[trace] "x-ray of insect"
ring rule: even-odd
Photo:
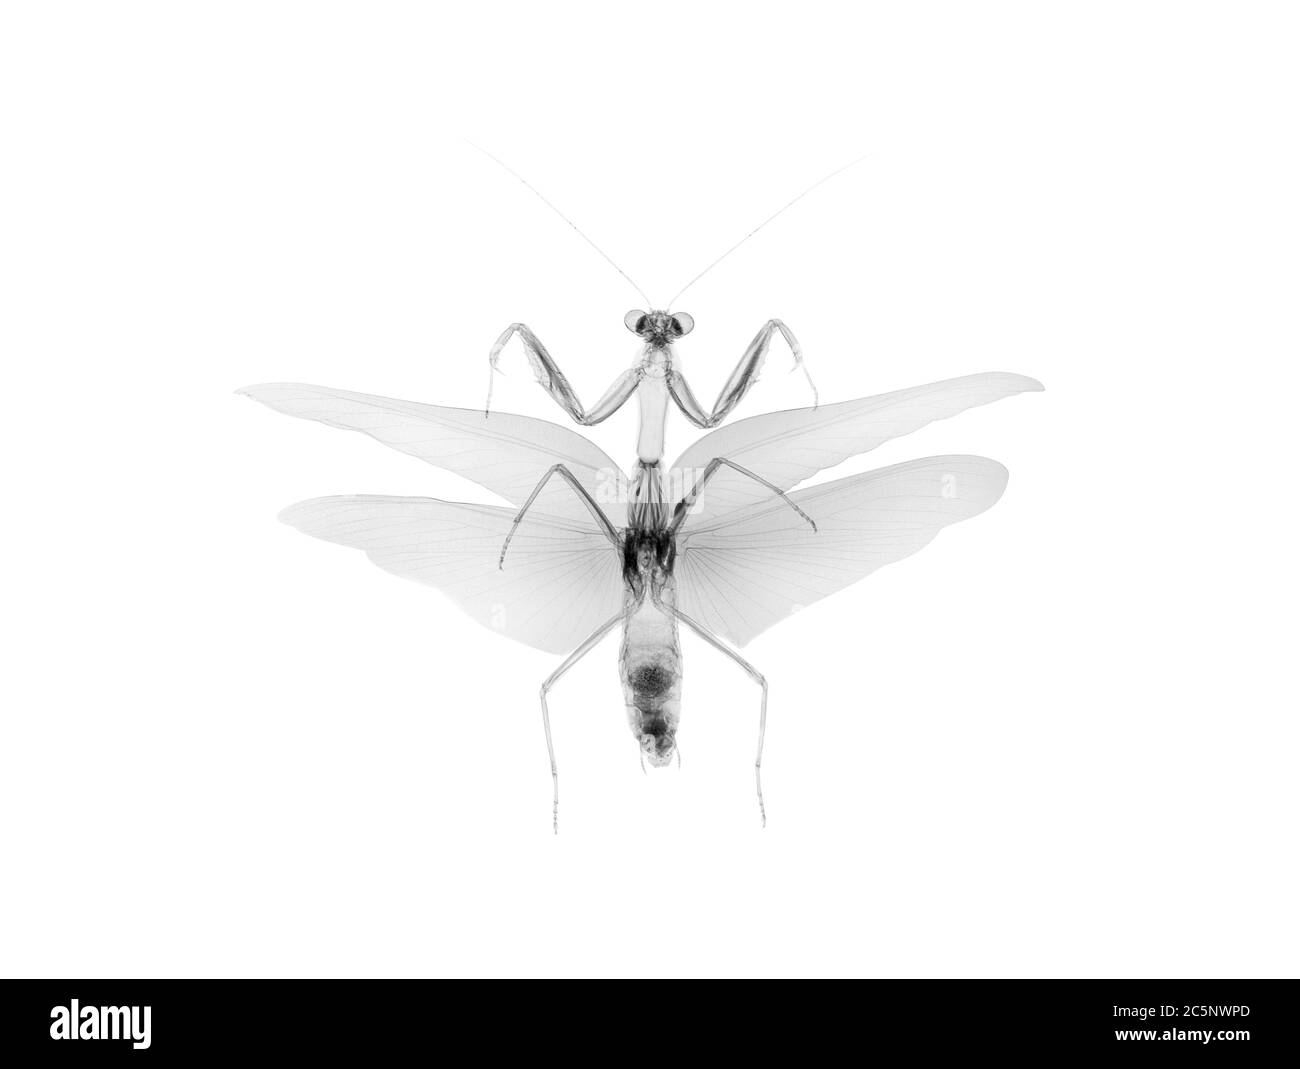
[[[306,500],[283,511],[281,520],[315,537],[363,550],[380,568],[442,590],[485,627],[565,659],[541,685],[540,707],[552,778],[552,828],[558,831],[559,776],[550,718],[550,691],[569,669],[614,630],[622,628],[618,662],[626,717],[643,765],[668,766],[676,754],[683,709],[683,662],[678,630],[684,626],[738,666],[755,686],[757,741],[753,770],[760,818],[766,825],[761,769],[769,695],[766,679],[735,649],[807,606],[926,546],[943,528],[989,509],[1004,492],[1008,471],[993,459],[966,455],[929,457],[801,488],[815,474],[941,418],[1042,386],[1030,377],[998,372],[971,375],[856,400],[808,407],[753,416],[706,433],[670,464],[664,463],[665,429],[671,402],[697,428],[715,428],[731,414],[762,371],[771,340],[780,333],[802,367],[802,353],[791,329],[775,318],[760,328],[709,411],[699,403],[677,364],[674,346],[695,326],[691,316],[671,307],[694,279],[665,308],[629,311],[623,321],[639,342],[632,364],[589,410],[538,337],[520,322],[509,326],[489,352],[493,371],[507,343],[517,335],[538,382],[577,424],[601,423],[635,395],[640,416],[634,459],[627,470],[581,434],[548,421],[491,410],[456,408],[404,401],[312,385],[268,383],[239,391],[281,412],[355,431],[482,485],[511,507],[417,497],[341,496]]]

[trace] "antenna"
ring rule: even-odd
[[[554,212],[613,267],[641,296],[647,308],[652,307],[652,302],[642,289],[589,237],[548,199],[512,168],[500,159],[480,146],[466,139],[466,143],[493,161],[519,181]]]
[[[700,272],[677,293],[666,307],[671,309],[680,297],[705,275],[761,230],[803,198],[830,180],[859,163],[870,154],[864,154],[828,174],[799,194],[753,229]]]

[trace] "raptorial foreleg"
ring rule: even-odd
[[[685,416],[697,427],[708,429],[719,425],[737,405],[756,381],[763,366],[773,335],[779,332],[791,349],[796,369],[802,369],[813,393],[815,408],[818,403],[817,390],[803,360],[801,347],[790,329],[780,319],[770,319],[763,326],[745,351],[735,369],[720,392],[711,412],[704,410],[681,372],[675,367],[668,372],[668,384],[670,393]]]
[[[485,408],[485,417],[489,416],[492,396],[493,375],[499,372],[499,357],[506,344],[513,336],[518,335],[538,382],[557,403],[580,425],[589,426],[600,423],[618,410],[635,391],[644,373],[640,367],[632,368],[622,374],[590,411],[586,410],[558,365],[532,330],[523,323],[513,323],[500,335],[489,354],[490,371],[488,396]]]

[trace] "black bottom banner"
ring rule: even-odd
[[[677,1049],[685,1039],[729,1056],[789,1049],[827,1053],[848,1043],[857,1056],[1018,1054],[1044,1059],[1070,1055],[1239,1062],[1266,1059],[1279,1065],[1294,1061],[1300,1030],[1297,981],[1229,980],[877,980],[861,982],[837,996],[823,989],[735,983],[724,994],[678,986],[652,995],[613,981],[568,988],[560,981],[512,990],[497,982],[401,980],[8,980],[0,1007],[0,1059],[10,1065],[42,1064],[48,1061],[159,1060],[171,1064],[197,1057],[276,1054],[365,1062],[469,1049],[500,1054],[614,1053],[622,1046]]]

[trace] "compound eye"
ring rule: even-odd
[[[635,309],[630,311],[625,315],[624,320],[625,325],[631,332],[638,333],[644,328],[646,315],[642,310]]]
[[[690,333],[693,329],[695,324],[692,316],[686,313],[676,313],[671,317],[675,332],[679,337]]]

